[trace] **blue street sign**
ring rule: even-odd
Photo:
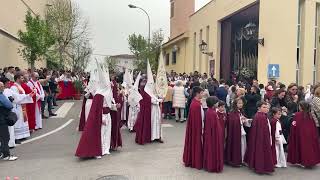
[[[269,64],[268,67],[268,78],[279,78],[280,76],[280,68],[279,64]]]

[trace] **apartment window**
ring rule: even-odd
[[[301,31],[303,10],[303,4],[304,0],[299,0],[298,9],[298,16],[297,33],[297,47],[296,64],[296,83],[299,84],[300,80],[300,73],[301,55],[301,48],[302,44],[301,35]]]
[[[172,64],[176,64],[177,57],[177,53],[178,52],[174,51],[172,53]]]
[[[173,18],[174,16],[174,2],[172,2],[171,5],[171,13],[170,17]]]
[[[168,52],[166,55],[166,60],[165,58],[166,62],[167,67],[168,66],[170,62],[170,54]]]

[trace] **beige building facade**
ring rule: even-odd
[[[260,82],[265,83],[271,79],[276,79],[286,84],[296,82],[301,85],[312,84],[320,81],[320,65],[319,61],[320,53],[319,47],[320,43],[319,32],[319,10],[320,0],[213,0],[196,12],[190,14],[187,18],[188,22],[185,29],[177,28],[174,23],[171,23],[171,28],[175,33],[171,36],[170,40],[163,45],[163,53],[167,71],[173,70],[180,73],[197,71],[204,73],[213,74],[215,78],[231,79],[233,71],[245,68],[251,69],[255,73],[257,78]],[[267,67],[272,64],[279,65],[279,77],[270,78],[270,68]],[[248,26],[257,28],[256,37],[250,38],[246,32]],[[194,0],[184,0],[188,7],[193,5]],[[207,49],[201,49],[199,45],[205,43]],[[178,11],[177,5],[174,5],[175,10]],[[171,3],[175,3],[175,0],[171,0]],[[173,14],[180,14],[177,11]]]
[[[47,0],[5,0],[1,2],[0,11],[0,68],[11,66],[17,66],[23,68],[28,68],[29,66],[27,62],[19,55],[18,50],[23,45],[18,38],[18,30],[25,30],[24,22],[26,13],[30,9],[34,14],[38,14],[43,17],[47,3]],[[46,67],[46,63],[42,61],[40,62],[36,62],[36,67]]]

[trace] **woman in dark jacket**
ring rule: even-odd
[[[290,116],[297,112],[298,110],[299,99],[301,99],[298,95],[298,88],[297,84],[293,83],[291,83],[288,87],[287,96],[286,94],[285,101],[288,111],[288,115]]]
[[[285,106],[286,106],[285,103],[284,99],[286,94],[286,91],[284,89],[281,89],[277,90],[271,100],[270,105],[271,103],[271,108],[273,107],[280,108],[280,109]]]
[[[253,117],[257,111],[257,107],[256,106],[257,102],[261,100],[261,95],[260,95],[257,87],[256,86],[252,86],[250,89],[250,92],[245,95],[246,104],[245,109],[245,113],[248,118],[253,118]]]

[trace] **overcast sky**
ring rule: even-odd
[[[169,36],[170,30],[170,0],[74,0],[79,6],[84,15],[89,19],[91,38],[91,43],[94,49],[94,54],[114,55],[130,53],[127,41],[128,36],[133,33],[139,33],[147,37],[148,32],[147,19],[146,15],[143,12],[136,9],[129,9],[127,4],[133,4],[142,7],[149,13],[151,20],[151,30],[154,31],[162,28],[166,41]],[[196,9],[198,9],[211,0],[196,0]]]

